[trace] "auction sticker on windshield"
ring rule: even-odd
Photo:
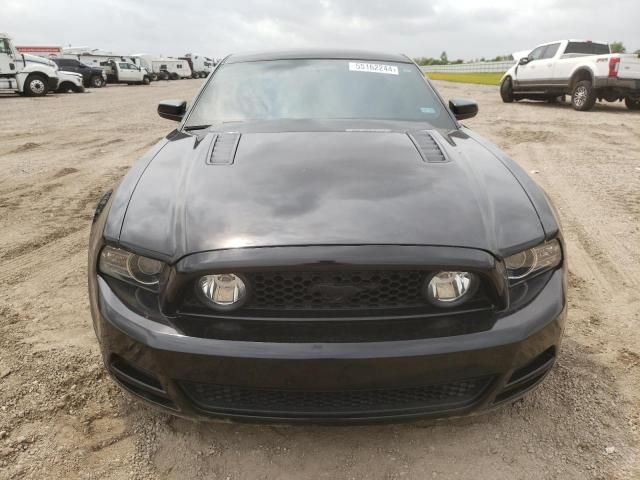
[[[398,67],[396,66],[381,64],[362,63],[358,62],[349,62],[349,70],[352,71],[367,72],[388,74],[397,75],[399,74]]]

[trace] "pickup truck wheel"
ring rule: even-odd
[[[144,85],[149,85],[151,82],[150,78],[148,76],[144,76],[142,83]]]
[[[634,100],[630,97],[626,97],[625,100],[625,104],[629,110],[637,111],[640,110],[640,99]]]
[[[48,83],[47,79],[44,75],[38,74],[32,74],[27,77],[24,88],[26,95],[31,97],[44,96],[48,93]]]
[[[501,97],[504,103],[513,103],[514,99],[512,80],[509,76],[503,80],[503,81],[500,87],[500,91]]]
[[[574,109],[580,111],[587,111],[592,109],[596,101],[596,92],[590,80],[583,80],[578,82],[577,82],[573,90],[571,99]]]
[[[58,90],[57,88],[56,93],[68,93],[74,91],[75,91],[75,85],[70,82],[63,82],[63,83],[59,85]]]
[[[90,82],[90,86],[94,88],[102,88],[104,85],[104,81],[102,77],[98,75],[95,75],[91,77]]]
[[[560,95],[562,96],[552,96],[547,98],[547,102],[551,104],[563,104],[565,103],[565,99],[564,95]]]

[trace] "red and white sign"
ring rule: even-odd
[[[62,47],[58,46],[16,46],[16,50],[20,53],[29,54],[46,57],[51,56],[55,56],[60,55],[62,51]]]

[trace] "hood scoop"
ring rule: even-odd
[[[430,163],[443,163],[449,161],[445,156],[443,151],[431,132],[426,130],[424,131],[413,132],[407,134],[415,146],[424,161]]]
[[[221,133],[215,135],[211,143],[207,157],[207,164],[216,165],[229,165],[233,164],[238,146],[241,136],[239,133]]]

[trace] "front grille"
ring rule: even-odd
[[[423,306],[427,303],[422,295],[422,289],[429,272],[421,271],[308,271],[306,272],[262,272],[246,274],[253,291],[247,308],[275,310],[289,309],[300,310],[377,309],[382,308],[413,308]]]
[[[259,389],[235,386],[182,382],[181,387],[186,394],[199,409],[213,413],[235,413],[249,415],[276,415],[281,417],[330,416],[367,414],[406,413],[461,408],[473,404],[487,388],[491,379],[486,377],[435,385],[394,389],[322,391]]]

